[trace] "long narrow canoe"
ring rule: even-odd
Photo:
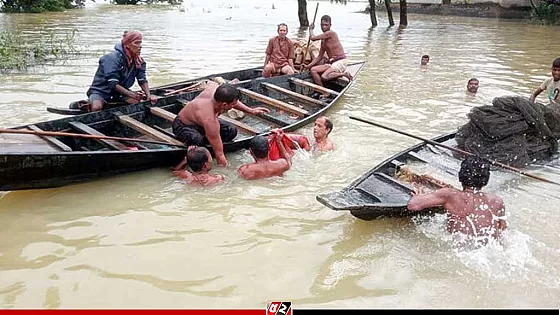
[[[48,136],[0,134],[0,191],[47,188],[56,187],[113,175],[159,167],[174,166],[184,158],[186,150],[174,137],[171,131],[172,120],[185,105],[201,92],[197,89],[187,89],[163,96],[198,82],[189,81],[155,89],[154,94],[161,97],[155,105],[145,102],[111,108],[96,112],[88,112],[59,119],[16,127],[11,129],[54,132],[63,132],[158,141],[163,143],[153,143],[58,136]],[[364,61],[348,64],[348,69],[355,78],[351,81],[339,79],[329,82],[323,87],[314,84],[309,72],[270,78],[257,77],[241,80],[234,84],[241,92],[240,100],[250,107],[264,106],[270,110],[269,114],[254,116],[246,114],[242,117],[230,116],[225,113],[219,117],[235,124],[238,129],[238,135],[233,141],[224,143],[225,153],[247,148],[254,135],[268,135],[271,129],[280,128],[287,132],[296,130],[313,121],[332,107],[348,89],[364,66]],[[330,97],[325,100],[313,98],[315,92],[328,93]],[[237,78],[235,74],[221,74],[222,79],[229,80]]]
[[[407,217],[422,213],[440,212],[444,209],[440,207],[411,212],[406,208],[413,191],[413,183],[424,192],[443,187],[448,183],[454,184],[458,189],[457,175],[460,167],[461,157],[457,157],[443,149],[438,148],[426,143],[420,143],[390,157],[374,167],[341,190],[316,196],[317,201],[331,209],[338,211],[349,211],[354,216],[363,220],[370,220],[388,217]],[[450,146],[455,146],[455,132],[437,137],[431,140]],[[440,176],[432,176],[437,173]]]

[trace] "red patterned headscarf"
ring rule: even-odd
[[[138,54],[139,55],[134,56],[131,51],[129,45],[135,41],[140,40],[142,40],[142,35],[140,32],[136,31],[125,31],[125,32],[122,39],[122,45],[125,52],[126,57],[129,68],[134,60],[136,68],[141,68],[142,63],[143,61],[142,57]]]

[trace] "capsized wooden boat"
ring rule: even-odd
[[[56,187],[113,175],[159,167],[166,167],[178,164],[185,157],[186,149],[171,133],[171,124],[177,113],[191,100],[199,94],[200,90],[186,90],[160,98],[154,106],[148,102],[122,106],[13,128],[27,130],[77,133],[106,136],[158,140],[164,144],[54,136],[17,135],[15,141],[9,134],[0,134],[0,174],[0,191]],[[241,80],[234,84],[241,92],[240,101],[251,107],[261,106],[269,108],[271,113],[257,116],[247,115],[233,118],[224,113],[219,117],[236,125],[239,132],[233,141],[224,143],[224,152],[231,152],[247,148],[254,135],[268,135],[271,129],[279,128],[287,132],[295,130],[313,121],[335,104],[353,83],[346,80],[331,81],[323,87],[313,84],[309,72],[286,76]],[[365,63],[356,62],[348,65],[354,81]],[[325,100],[316,99],[310,96],[317,91],[331,95]]]
[[[333,210],[342,211],[349,211],[354,216],[360,219],[367,220],[389,217],[405,217],[433,212],[440,212],[444,210],[439,207],[412,212],[407,209],[407,204],[413,192],[413,185],[422,192],[428,192],[443,187],[449,186],[451,182],[459,189],[457,177],[462,157],[457,157],[445,150],[424,142],[422,142],[388,158],[352,182],[342,190],[323,194],[316,196],[317,201]],[[434,141],[449,146],[456,146],[455,133],[450,133],[431,139]],[[440,173],[444,176],[431,176],[435,173]],[[445,181],[440,179],[445,177]]]

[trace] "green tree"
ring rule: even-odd
[[[184,1],[182,0],[111,0],[112,3],[115,3],[121,5],[135,5],[141,3],[153,4],[154,3],[161,3],[163,2],[168,3],[171,5],[176,5],[180,4]]]
[[[52,11],[63,11],[67,9],[82,7],[84,6],[85,0],[0,0],[1,8],[0,12],[9,13],[21,13],[25,12],[36,13]]]

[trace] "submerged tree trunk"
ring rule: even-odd
[[[407,7],[406,0],[400,0],[400,24],[398,25],[403,26],[404,26],[408,25],[407,16]]]
[[[370,18],[372,26],[372,27],[376,27],[378,24],[376,16],[376,13],[375,0],[369,0],[370,8]]]
[[[307,1],[305,0],[298,0],[298,16],[300,24],[300,27],[307,27],[309,26],[309,22],[307,14]]]
[[[395,25],[394,22],[392,11],[390,4],[391,1],[389,0],[385,0],[385,4],[388,17],[389,22],[389,26],[393,26]]]

